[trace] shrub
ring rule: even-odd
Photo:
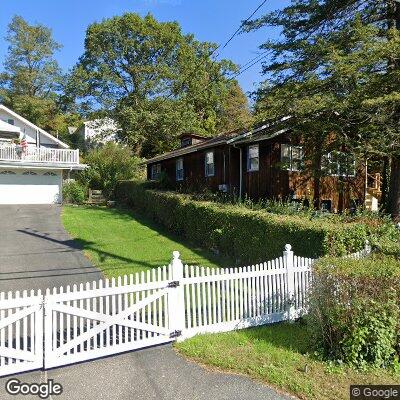
[[[308,318],[314,341],[323,355],[328,359],[339,360],[361,368],[369,364],[378,367],[383,367],[396,363],[400,353],[400,258],[378,254],[364,260],[337,259],[322,259],[316,265],[312,287],[309,298],[309,304],[310,308]]]
[[[86,189],[81,183],[74,180],[70,180],[72,181],[66,182],[64,183],[63,188],[63,199],[64,203],[75,204],[83,204],[86,199]]]
[[[253,262],[264,261],[281,255],[285,243],[291,243],[297,255],[308,257],[319,257],[327,254],[334,255],[340,255],[362,249],[368,236],[368,229],[365,224],[353,223],[332,224],[322,219],[311,219],[296,215],[278,215],[259,210],[250,210],[245,207],[206,201],[195,201],[190,196],[169,192],[165,192],[149,189],[155,184],[146,184],[131,181],[119,182],[117,189],[117,199],[126,203],[160,223],[170,230],[206,248],[215,249],[236,259],[240,262]]]
[[[80,174],[80,181],[85,185],[93,189],[103,190],[104,195],[108,198],[113,198],[116,185],[119,180],[130,179],[140,176],[141,172],[140,161],[138,158],[132,156],[131,150],[127,147],[122,146],[112,142],[110,142],[101,147],[90,151],[85,158],[85,162],[89,167]]]

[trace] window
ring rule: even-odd
[[[346,153],[337,151],[333,151],[323,156],[322,163],[323,170],[325,174],[333,176],[350,177],[354,177],[356,173],[355,170],[355,159],[353,155]]]
[[[7,122],[8,124],[13,125],[14,125],[14,119],[8,119]]]
[[[289,171],[300,171],[303,167],[304,157],[303,152],[303,148],[300,146],[294,146],[287,144],[281,144],[281,161],[283,165],[283,168]]]
[[[259,169],[259,147],[257,143],[256,145],[252,145],[248,146],[247,171],[258,171]]]
[[[154,180],[158,180],[160,178],[161,172],[161,164],[155,164],[151,166],[151,179]]]
[[[183,138],[181,141],[181,147],[186,147],[191,145],[192,143],[192,139],[190,138]]]
[[[47,176],[58,176],[53,172],[46,172],[42,175]]]
[[[214,152],[212,151],[208,152],[206,152],[205,159],[205,176],[208,177],[214,176],[215,169],[214,162]]]
[[[178,181],[182,181],[184,178],[183,159],[183,158],[180,158],[176,160],[176,180]]]
[[[11,171],[0,171],[0,174],[3,175],[15,175],[15,172]]]
[[[36,175],[38,174],[32,171],[27,171],[22,174],[23,175]]]

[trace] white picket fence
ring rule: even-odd
[[[217,269],[183,265],[178,252],[174,252],[170,265],[133,275],[79,285],[48,289],[45,294],[30,292],[0,293],[0,376],[41,368],[51,368],[192,337],[199,333],[220,332],[294,319],[306,312],[307,290],[312,279],[312,266],[315,260],[294,255],[290,245],[286,245],[282,257],[270,261],[241,268]],[[367,244],[365,249],[348,257],[359,258],[368,255],[371,250]]]

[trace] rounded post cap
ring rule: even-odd
[[[175,259],[179,259],[180,255],[180,252],[178,251],[173,251],[173,258]]]
[[[286,244],[285,247],[285,251],[287,251],[287,252],[292,250],[292,246],[290,244]]]

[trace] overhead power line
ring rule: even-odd
[[[239,76],[243,73],[269,56],[270,52],[269,51],[264,54],[265,55],[262,54],[257,57],[254,58],[248,62],[240,69],[238,73],[237,73],[229,79],[234,79]],[[253,62],[251,61],[256,60]]]
[[[242,29],[245,24],[257,13],[259,9],[263,7],[263,5],[269,0],[265,0],[260,4],[258,6],[246,20],[244,20],[236,30],[224,44],[223,46],[219,45],[211,54],[211,56],[219,49],[221,48],[221,51],[225,49],[228,45],[236,36]],[[219,52],[217,56],[221,53]]]

